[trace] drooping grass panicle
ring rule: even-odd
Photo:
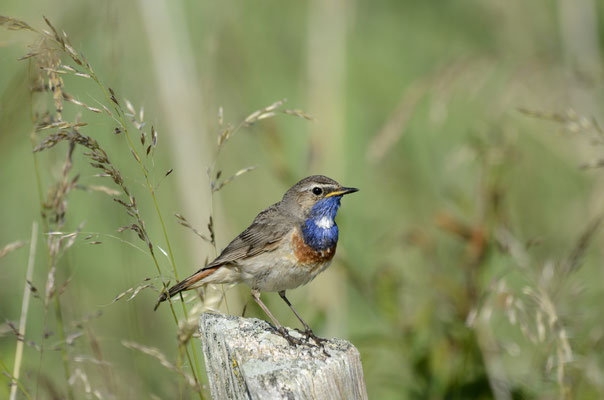
[[[73,237],[51,234],[61,231],[65,221],[67,196],[73,189],[81,187],[78,183],[79,175],[71,176],[72,158],[76,146],[81,146],[87,150],[84,154],[90,161],[91,167],[101,170],[99,176],[109,177],[120,189],[124,197],[113,199],[123,206],[128,214],[134,219],[134,223],[120,228],[120,231],[132,229],[147,246],[158,272],[162,274],[154,252],[154,248],[137,205],[136,198],[126,185],[120,171],[112,162],[96,140],[81,133],[79,129],[85,127],[86,123],[79,120],[65,121],[63,117],[64,102],[98,114],[103,110],[114,121],[118,122],[115,133],[125,133],[132,154],[141,168],[163,228],[175,274],[176,272],[173,255],[146,166],[131,138],[125,117],[127,116],[113,89],[103,85],[90,64],[83,55],[73,48],[66,33],[60,32],[45,18],[48,30],[37,30],[25,23],[11,18],[1,17],[0,24],[12,29],[25,29],[38,33],[38,39],[24,58],[32,61],[37,72],[33,77],[32,92],[37,93],[51,92],[55,110],[38,113],[32,113],[37,133],[49,132],[40,142],[35,144],[34,153],[51,148],[61,142],[67,142],[68,150],[61,177],[56,184],[51,186],[42,204],[42,211],[48,232],[49,268],[45,293],[45,302],[47,306],[51,298],[55,298],[56,319],[60,326],[60,343],[67,343],[63,327],[63,317],[58,297],[65,287],[56,285],[57,259],[65,243],[73,243]],[[103,93],[109,104],[101,104],[97,108],[86,104],[73,95],[65,92],[63,77],[70,75],[90,79],[96,83]],[[147,141],[143,123],[144,113],[141,108],[136,117],[131,116],[133,126],[141,132],[141,146],[145,145]],[[73,398],[72,386],[73,382],[65,346],[62,352],[69,398]],[[197,381],[199,373],[198,363],[193,364],[187,348],[186,354],[192,369],[193,376]],[[157,145],[157,130],[151,128],[149,146]],[[64,53],[76,64],[68,66],[60,60]],[[171,312],[177,324],[178,319],[170,303]],[[125,103],[131,112],[133,108],[129,101]],[[146,154],[150,153],[150,147],[147,147]],[[39,364],[42,365],[42,350]],[[101,243],[95,240],[88,243]],[[100,189],[106,193],[108,189]]]

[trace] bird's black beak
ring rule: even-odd
[[[358,191],[360,189],[348,187],[342,187],[342,188],[333,192],[327,194],[325,197],[337,196],[341,196],[347,194],[353,193]]]

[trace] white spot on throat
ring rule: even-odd
[[[315,225],[320,228],[325,229],[330,229],[334,224],[334,220],[326,216],[324,216],[320,219],[314,221]]]

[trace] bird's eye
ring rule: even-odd
[[[312,190],[313,194],[317,195],[318,196],[322,194],[323,190],[319,187],[314,187]]]

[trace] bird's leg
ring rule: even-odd
[[[266,306],[260,299],[260,293],[257,289],[252,289],[251,292],[253,298],[271,320],[273,324],[276,328],[279,333],[292,345],[299,345],[303,342],[291,336],[283,326],[279,323]]]
[[[310,327],[301,317],[287,298],[284,290],[279,292],[280,297],[284,300],[302,324],[305,329],[304,333],[308,341],[309,337],[313,339],[317,344],[321,344],[328,339],[321,338],[316,336]]]
[[[242,310],[241,316],[242,318],[245,317],[245,313],[246,313],[249,302],[249,299],[247,299],[245,304]]]
[[[285,291],[280,291],[279,294],[282,299],[283,299],[293,312],[302,324],[304,327],[306,332],[310,332],[312,331],[308,324],[304,321],[294,308],[290,301],[286,298]]]

